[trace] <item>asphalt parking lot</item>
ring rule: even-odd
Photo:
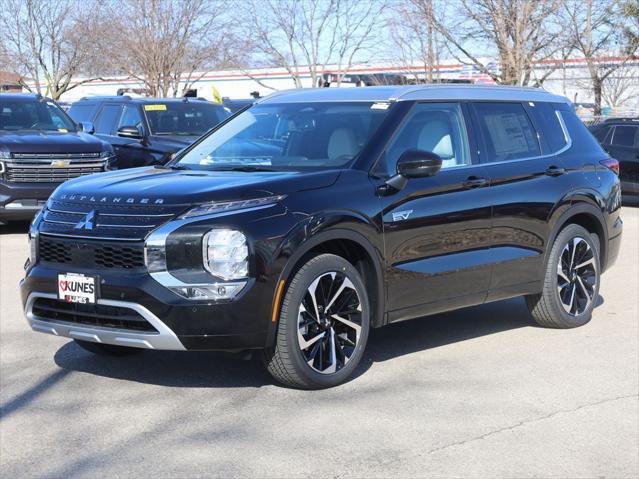
[[[330,390],[306,392],[276,386],[256,362],[236,360],[213,353],[146,352],[130,358],[96,358],[65,339],[31,332],[22,316],[17,285],[27,253],[24,224],[0,228],[0,476],[5,477],[203,477],[501,477],[638,477],[639,467],[639,207],[624,207],[625,229],[620,259],[603,278],[600,303],[590,324],[575,330],[548,330],[534,326],[521,299],[510,300],[394,325],[374,332],[358,375],[349,383]]]

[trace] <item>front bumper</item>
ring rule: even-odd
[[[43,207],[49,197],[59,185],[58,183],[16,183],[0,180],[0,221],[16,221],[31,220],[36,213]]]
[[[186,349],[175,334],[156,316],[143,306],[127,302],[99,299],[98,304],[122,308],[135,311],[147,321],[156,329],[158,333],[150,333],[136,332],[127,330],[61,322],[39,317],[34,311],[34,303],[39,298],[57,299],[55,294],[34,293],[28,295],[25,307],[25,314],[31,328],[35,331],[76,339],[100,343],[149,349],[170,350],[182,350]]]
[[[152,349],[221,350],[238,350],[262,348],[266,346],[270,322],[269,315],[274,287],[266,282],[253,282],[232,302],[221,303],[193,301],[182,298],[158,283],[145,272],[116,272],[100,270],[88,271],[65,265],[38,263],[29,270],[26,277],[21,283],[21,294],[27,320],[33,330],[55,335],[103,343]],[[135,311],[152,324],[159,334],[73,323],[39,317],[33,313],[33,301],[40,297],[57,299],[57,274],[66,272],[93,275],[99,277],[99,291],[98,304],[127,308]]]

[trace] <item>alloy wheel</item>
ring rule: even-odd
[[[299,347],[308,366],[318,373],[327,374],[335,373],[344,367],[356,351],[362,329],[362,308],[360,296],[351,280],[342,272],[332,271],[321,274],[310,285],[305,293],[298,310],[298,329],[297,334]]]
[[[584,313],[590,306],[594,299],[598,278],[598,273],[593,249],[583,237],[574,237],[567,243],[559,257],[557,268],[557,288],[560,301],[565,311],[572,316],[578,316]]]

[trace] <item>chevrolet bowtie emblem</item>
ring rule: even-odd
[[[97,218],[98,214],[96,210],[91,210],[85,217],[85,218],[76,224],[75,229],[81,229],[92,230],[96,227],[97,223]]]
[[[71,161],[69,160],[55,160],[51,162],[51,166],[56,167],[68,167],[71,163]]]

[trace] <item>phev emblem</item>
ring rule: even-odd
[[[76,224],[75,229],[83,229],[92,230],[95,228],[98,214],[96,210],[91,210],[85,217],[85,218]]]
[[[392,214],[392,218],[394,222],[405,220],[407,220],[411,214],[412,214],[413,210],[404,210],[406,211],[402,211],[394,212]]]

